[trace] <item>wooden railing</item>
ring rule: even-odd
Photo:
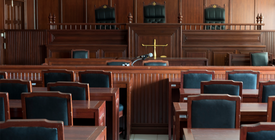
[[[262,30],[264,25],[264,24],[261,23],[257,24],[246,24],[248,23],[240,24],[233,24],[217,23],[191,23],[189,24],[181,24],[182,26],[182,30],[207,30],[205,31],[214,30]]]
[[[114,23],[50,23],[49,26],[50,26],[50,30],[126,30],[126,24]]]

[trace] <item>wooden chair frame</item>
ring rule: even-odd
[[[4,72],[0,71],[0,75],[3,75],[5,80],[6,78],[7,80],[8,74],[7,76],[7,72]]]
[[[181,71],[181,83],[180,88],[183,89],[184,79],[184,74],[192,74],[196,73],[203,74],[211,74],[212,76],[212,80],[215,79],[215,72],[214,71],[202,70],[189,70],[187,71]]]
[[[73,53],[77,51],[86,51],[88,55],[88,60],[90,57],[89,50],[83,49],[72,49],[71,52],[71,58],[73,58]]]
[[[110,88],[113,88],[113,76],[112,72],[108,71],[98,70],[88,70],[84,71],[81,71],[78,73],[79,77],[79,81],[82,82],[81,75],[84,74],[102,74],[110,76],[109,77],[109,84]]]
[[[4,92],[0,92],[0,97],[4,99],[4,103],[5,113],[5,119],[6,121],[10,119],[10,112],[9,101],[9,97],[8,93]]]
[[[49,69],[47,70],[42,70],[41,73],[42,83],[42,87],[45,87],[45,83],[44,78],[45,80],[44,75],[46,73],[66,73],[71,75],[71,81],[74,82],[75,80],[74,71],[72,71],[64,69]]]
[[[188,97],[187,108],[188,106],[187,111],[187,128],[192,128],[191,120],[192,108],[192,101],[197,100],[211,99],[216,100],[225,100],[236,101],[236,109],[235,124],[235,128],[240,128],[240,104],[241,98],[238,96],[233,96],[226,94],[201,94],[199,95],[190,96]]]
[[[32,85],[31,81],[27,80],[15,79],[0,79],[0,84],[3,83],[15,83],[20,84],[27,85],[28,91],[28,92],[32,92]]]
[[[51,87],[62,86],[71,86],[85,88],[86,96],[86,98],[89,102],[90,100],[90,95],[89,84],[87,83],[74,82],[66,81],[60,81],[56,82],[52,82],[48,83],[47,88],[47,89],[49,92]]]
[[[241,99],[243,98],[242,95],[243,83],[241,81],[225,80],[212,80],[210,81],[202,81],[201,84],[201,94],[204,94],[204,85],[220,84],[222,84],[235,85],[240,87],[239,90],[239,97],[240,95]]]
[[[27,119],[26,108],[26,100],[24,99],[31,97],[54,97],[65,98],[67,99],[67,103],[68,113],[67,111],[68,117],[68,126],[73,126],[73,114],[72,99],[72,95],[67,93],[63,93],[55,91],[46,91],[42,92],[36,92],[28,93],[24,93],[21,95],[22,99],[21,97],[22,103],[22,109],[23,119]]]
[[[270,96],[268,97],[267,110],[267,122],[271,122],[272,120],[272,113],[273,107],[272,109],[273,103],[274,100],[275,102],[275,96]]]
[[[143,67],[145,63],[166,63],[166,66],[169,66],[169,61],[165,60],[144,60],[142,61],[142,65]]]
[[[132,63],[132,61],[130,60],[121,59],[117,59],[115,60],[108,60],[106,61],[106,65],[111,62],[122,62],[129,63],[130,66]]]
[[[234,70],[232,71],[226,71],[225,78],[227,81],[228,79],[228,75],[230,74],[245,73],[257,74],[257,86],[256,86],[258,90],[259,88],[259,80],[260,72],[259,71],[245,70]]]
[[[64,125],[62,121],[51,121],[44,119],[13,119],[5,122],[0,122],[0,129],[3,129],[11,127],[38,127],[53,128],[57,128],[58,136],[58,140],[64,140]]]
[[[259,92],[258,97],[259,100],[257,101],[261,103],[262,101],[263,96],[262,98],[263,94],[263,87],[267,85],[275,85],[275,80],[270,80],[268,81],[263,81],[259,82],[259,90],[258,94]]]
[[[272,53],[268,53],[268,66],[272,66],[273,64],[272,65],[273,61],[273,57]],[[250,66],[252,66],[252,59],[251,54],[258,53],[265,53],[263,52],[250,52],[249,54]]]
[[[257,132],[265,130],[269,131],[271,130],[275,130],[275,122],[260,122],[256,124],[251,124],[241,125],[240,136],[240,140],[246,140],[247,138],[247,132]]]

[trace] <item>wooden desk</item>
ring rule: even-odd
[[[119,88],[90,88],[90,100],[95,101],[101,100],[105,100],[106,102],[106,120],[107,132],[107,136],[108,140],[118,140],[119,138],[119,96]],[[33,91],[47,91],[47,87],[33,87]]]
[[[106,126],[65,126],[64,129],[64,136],[65,140],[98,140],[106,140]]]
[[[185,140],[239,140],[240,138],[240,129],[201,129],[197,128],[195,129],[191,129],[183,128],[183,132],[185,137]]]
[[[168,122],[168,133],[170,140],[172,131],[171,130],[173,122],[172,118],[173,114],[172,112],[173,108],[172,102],[178,102],[181,100],[178,100],[186,97],[190,95],[193,95],[200,94],[200,89],[184,89],[183,92],[180,88],[180,84],[181,80],[180,78],[169,78],[169,85],[168,102],[168,114],[171,114],[167,116],[169,121]],[[242,102],[258,102],[258,89],[243,89],[243,98]]]
[[[258,122],[266,122],[267,120],[267,103],[241,103],[240,109],[241,113],[241,122],[245,123]],[[174,105],[175,113],[175,129],[174,136],[176,137],[175,140],[179,140],[181,136],[180,131],[180,122],[185,122],[187,121],[186,117],[187,113],[187,103],[183,102],[174,102],[173,105]],[[184,117],[180,117],[181,115],[186,116]]]

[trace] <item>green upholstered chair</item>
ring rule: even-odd
[[[43,119],[14,119],[4,122],[0,122],[0,139],[3,140],[64,140],[64,127],[63,122],[59,121],[50,121]]]
[[[89,57],[89,50],[79,49],[75,49],[71,50],[71,58],[83,58],[88,59]]]
[[[225,9],[215,4],[213,5],[212,5],[204,9],[204,15],[205,21],[203,22],[208,23],[225,23]],[[224,30],[225,28],[225,26],[221,26],[217,25],[218,26],[206,26],[206,29],[209,30]]]
[[[95,19],[96,23],[116,23],[115,10],[116,9],[107,5],[102,5],[102,6],[96,9],[95,12]],[[97,24],[96,29],[116,29],[116,27],[112,25],[98,25]]]
[[[188,97],[187,110],[187,128],[240,128],[240,100],[241,100],[239,96],[233,96],[225,94],[199,94],[201,95],[190,96]]]
[[[73,82],[75,81],[74,72],[75,71],[71,71],[63,69],[49,69],[47,70],[42,70],[41,72],[42,82],[42,86],[46,87],[48,85],[46,84],[50,82],[65,81],[73,81]]]
[[[63,121],[65,126],[66,125],[72,126],[73,124],[73,114],[72,99],[72,95],[68,93],[63,93],[55,91],[46,91],[44,92],[36,92],[28,93],[30,92],[24,93],[22,95],[22,109],[23,119],[43,119],[54,120]]]
[[[258,89],[259,81],[259,77],[260,73],[259,71],[243,70],[244,71],[240,70],[235,70],[231,71],[226,71],[225,79],[230,80],[238,81],[242,81],[243,83],[243,89]]]
[[[225,94],[238,96],[242,97],[242,91],[243,83],[241,81],[225,80],[213,80],[209,81],[202,81],[201,84],[201,93],[204,94]]]
[[[72,100],[87,100],[89,101],[90,99],[89,84],[85,83],[75,82],[65,82],[59,81],[57,82],[52,82],[48,83],[47,87],[48,91],[58,91],[66,93],[71,93],[72,95]]]
[[[267,66],[271,65],[269,63],[269,59],[268,52],[258,52],[256,53],[250,53],[250,65],[253,66]]]
[[[164,1],[164,5],[156,4],[158,3],[154,2],[148,5],[144,5],[143,9],[144,17],[144,23],[166,23],[166,19],[165,15],[166,17],[165,10],[165,3]]]
[[[131,60],[126,60],[120,59],[122,60],[118,59],[120,60],[110,60],[106,61],[106,65],[111,66],[130,66],[132,62]]]
[[[143,60],[142,63],[143,66],[169,66],[169,62],[164,60]]]
[[[260,122],[256,124],[249,124],[241,125],[240,136],[240,140],[271,140],[275,139],[275,122]]]
[[[205,70],[189,70],[187,71],[181,71],[181,88],[200,88],[201,84],[201,81],[209,81],[215,79],[215,76],[214,71],[210,71],[212,72]]]
[[[9,100],[8,93],[0,92],[0,122],[3,121],[9,120],[10,119],[10,115]]]
[[[32,92],[32,86],[31,81],[26,80],[12,79],[0,79],[0,92],[7,92],[9,95],[9,99],[21,99],[21,94],[24,92]]]
[[[4,72],[0,71],[0,79],[7,79],[7,72]]]
[[[267,103],[268,101],[268,97],[271,96],[275,96],[275,81],[273,80],[269,80],[271,81],[265,81],[259,82],[259,102]]]
[[[267,108],[267,122],[275,122],[275,96],[270,96],[268,97]]]

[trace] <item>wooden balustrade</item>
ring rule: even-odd
[[[264,24],[263,23],[253,24],[243,23],[245,24],[234,24],[218,23],[193,23],[189,24],[181,24],[182,26],[182,30],[207,30],[205,31],[214,30],[246,30],[262,30],[262,26],[264,26]]]
[[[50,23],[50,29],[53,30],[126,30],[126,24],[114,23]]]

